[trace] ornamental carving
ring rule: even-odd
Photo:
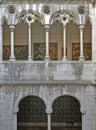
[[[19,21],[21,22],[24,21],[24,22],[29,24],[33,23],[37,21],[38,21],[39,23],[40,19],[39,13],[31,11],[32,10],[27,10],[29,11],[23,11],[21,12]]]
[[[44,5],[46,6],[43,6],[42,10],[44,13],[45,14],[49,15],[51,13],[51,9],[49,5]]]
[[[7,9],[7,12],[10,14],[14,14],[16,10],[15,6],[13,5],[9,5]]]
[[[65,25],[69,22],[71,21],[75,22],[76,18],[75,14],[71,11],[71,12],[68,10],[65,10],[61,11],[56,11],[58,12],[54,15],[53,16],[54,22],[59,22],[63,24],[64,25]]]
[[[78,11],[80,14],[84,14],[87,10],[85,6],[80,6],[78,7]]]

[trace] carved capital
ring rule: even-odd
[[[44,25],[44,28],[47,30],[45,31],[49,31],[50,27],[50,25]]]
[[[46,113],[49,114],[53,113],[52,112],[52,108],[51,104],[48,104],[46,109]]]
[[[46,109],[46,113],[49,114],[53,113],[52,112],[52,109]]]
[[[12,31],[15,29],[15,25],[9,25],[9,27],[11,30]]]
[[[84,29],[85,26],[84,25],[80,25],[79,28],[80,29]]]

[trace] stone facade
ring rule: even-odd
[[[25,129],[27,130],[38,129],[42,130],[42,128],[38,127],[33,128],[31,122],[28,127],[23,128],[24,126],[19,129],[18,126],[19,122],[18,121],[18,113],[20,109],[19,103],[26,97],[31,96],[35,96],[41,99],[44,103],[46,107],[45,112],[47,116],[47,120],[46,125],[47,123],[48,130],[51,130],[51,115],[53,112],[53,107],[54,101],[60,97],[66,96],[70,96],[75,99],[80,105],[80,110],[82,118],[81,127],[75,127],[75,125],[70,124],[67,127],[66,122],[62,122],[65,130],[70,130],[72,125],[72,129],[77,130],[96,130],[96,50],[96,7],[93,1],[73,1],[71,4],[70,1],[62,0],[59,4],[57,0],[50,1],[41,1],[41,3],[34,1],[21,1],[1,0],[0,7],[0,130],[20,130]],[[59,61],[51,61],[49,54],[49,40],[51,36],[49,34],[51,26],[56,20],[63,25],[62,29],[64,34],[63,41],[57,40],[60,42],[64,42],[63,46],[64,52],[63,60]],[[32,57],[33,53],[32,54],[31,37],[31,24],[35,24],[33,23],[38,22],[44,27],[45,31],[46,52],[44,61],[33,61]],[[78,25],[80,29],[80,39],[76,37],[77,35],[75,34],[77,41],[80,40],[80,57],[78,61],[67,61],[66,49],[66,25],[71,22],[71,21]],[[14,48],[14,38],[15,34],[14,31],[19,23],[20,22],[24,21],[28,26],[28,48],[29,46],[28,53],[28,60],[20,61],[15,59]],[[92,36],[91,44],[92,48],[92,61],[85,61],[83,53],[83,30],[89,18],[91,23],[92,28],[91,32]],[[10,54],[9,61],[3,61],[3,44],[8,45],[10,44]],[[6,25],[5,21],[7,21],[7,24],[10,29],[10,33],[7,28],[6,30]],[[8,39],[3,36],[9,37],[9,33],[11,36],[9,44]],[[70,50],[67,50],[70,58]],[[55,40],[56,36],[52,35]],[[19,31],[17,35],[19,38]],[[62,128],[60,127],[60,121],[58,127]],[[3,34],[3,28],[5,29]],[[58,45],[58,49],[61,45]],[[24,121],[22,124],[25,125]],[[86,37],[85,39],[89,41]],[[85,36],[90,37],[89,35]],[[69,40],[68,38],[67,44]],[[38,123],[34,125],[38,125]]]

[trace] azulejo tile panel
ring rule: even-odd
[[[72,60],[78,60],[80,56],[80,43],[72,43]],[[84,54],[85,60],[91,60],[92,58],[92,54],[91,43],[84,43]]]
[[[28,59],[28,46],[26,45],[15,45],[14,49],[15,53],[14,51],[16,58],[16,59],[20,60],[24,60]],[[3,45],[3,60],[9,60],[10,54],[11,53],[10,50],[10,46],[9,45],[5,45],[4,47]]]
[[[46,47],[45,43],[34,43],[33,45],[33,49],[34,53],[33,51],[34,56],[34,60],[44,60],[46,52],[46,48],[44,47]],[[56,43],[49,43],[49,53],[51,60],[58,60],[58,44]]]

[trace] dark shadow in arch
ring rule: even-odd
[[[62,130],[81,130],[82,122],[82,115],[80,111],[80,105],[79,101],[75,98],[71,96],[65,95],[63,96],[61,96],[54,100],[56,101],[53,102],[52,109],[53,107],[52,120],[52,130],[59,130],[57,129]]]
[[[27,128],[30,129],[34,129],[34,130],[39,128],[41,130],[44,128],[42,127],[46,127],[47,121],[47,114],[45,113],[46,107],[43,100],[36,96],[26,96],[28,97],[24,97],[19,104],[19,110],[17,114],[17,124],[18,130],[21,130],[23,127],[23,130],[26,130]]]

